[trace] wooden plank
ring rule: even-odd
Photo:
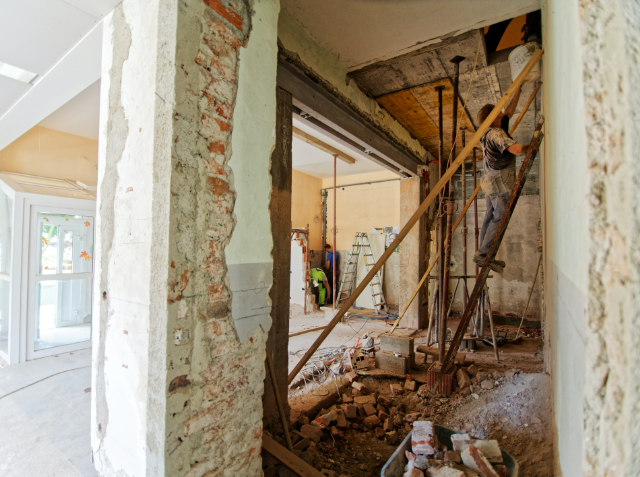
[[[289,334],[289,337],[297,336],[300,335],[316,331],[322,330],[326,328],[326,326],[322,326],[324,327],[318,327],[312,328],[305,330]]]
[[[346,155],[345,153],[315,137],[293,126],[293,136],[331,155],[336,155],[339,159],[348,164],[355,164],[356,160],[350,156]]]
[[[265,434],[262,435],[262,451],[266,453],[284,465],[288,469],[296,475],[304,477],[325,477],[323,474],[294,454]]]
[[[536,52],[482,124],[479,130],[477,131],[433,188],[414,214],[407,222],[395,239],[357,287],[327,326],[290,373],[288,379],[290,384],[293,380],[337,324],[378,272],[384,265],[393,252],[397,248],[426,211],[478,142],[523,82],[530,71],[539,61],[545,51],[541,49]]]
[[[443,122],[444,140],[443,144],[444,154],[447,159],[451,152],[453,87],[449,78],[417,86],[407,90],[400,91],[377,98],[378,103],[417,138],[421,143],[434,157],[438,157],[438,95],[435,89],[438,86],[444,86],[443,95]],[[458,99],[458,127],[465,127],[471,132],[475,132],[475,128],[460,99]],[[459,143],[457,149],[462,148]]]
[[[438,126],[423,108],[410,91],[406,90],[395,93],[378,98],[377,102],[385,109],[415,137],[422,143],[424,138],[430,137],[438,135]]]

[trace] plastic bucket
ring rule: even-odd
[[[411,440],[412,430],[405,438],[383,467],[381,473],[381,477],[402,477],[406,465],[408,461],[404,452],[412,450]],[[438,441],[446,446],[450,450],[454,449],[451,440],[451,435],[461,433],[435,424],[435,430]],[[503,463],[507,468],[507,477],[518,477],[519,467],[516,460],[509,454],[505,451],[501,450],[503,459]]]
[[[530,60],[537,50],[541,49],[541,45],[536,42],[529,42],[516,48],[510,53],[508,57],[511,69],[512,82],[513,82]],[[536,81],[540,78],[540,62],[538,62],[527,76],[523,84],[530,83]]]

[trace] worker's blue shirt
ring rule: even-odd
[[[330,268],[332,268],[334,264],[333,259],[333,251],[329,251],[331,252],[327,252],[327,260],[329,263],[330,264]],[[339,255],[338,255],[336,261],[338,265],[339,263]]]

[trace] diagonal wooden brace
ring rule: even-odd
[[[511,217],[526,181],[527,175],[532,166],[541,141],[543,137],[542,129],[545,117],[541,116],[533,135],[530,145],[511,193],[504,213],[502,217],[495,236],[482,268],[478,276],[473,290],[446,356],[441,366],[441,371],[434,385],[433,390],[437,389],[439,383],[443,376],[442,369],[445,369],[452,359],[460,345],[465,331],[477,304],[480,294],[485,285],[488,276],[490,271],[489,264],[492,259],[495,255],[500,245],[505,233]]]
[[[392,254],[427,210],[436,197],[473,149],[516,91],[522,84],[531,70],[538,62],[543,54],[543,49],[536,51],[525,67],[518,76],[468,143],[446,171],[420,206],[402,229],[395,239],[338,311],[332,320],[290,373],[288,379],[289,385],[349,309]]]
[[[429,266],[412,295],[400,313],[394,324],[389,332],[390,335],[396,328],[417,294],[419,290],[434,266],[440,255],[440,251],[438,251]],[[535,88],[528,99],[525,105],[522,109],[515,123],[509,132],[510,136],[514,133],[540,88],[542,84],[541,81]],[[458,218],[452,228],[452,233],[455,232],[462,219],[473,202],[480,190],[481,186],[478,184],[470,198],[468,200]]]

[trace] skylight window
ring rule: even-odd
[[[6,63],[0,62],[0,75],[23,82],[29,84],[39,75],[35,73],[30,72],[17,67]]]

